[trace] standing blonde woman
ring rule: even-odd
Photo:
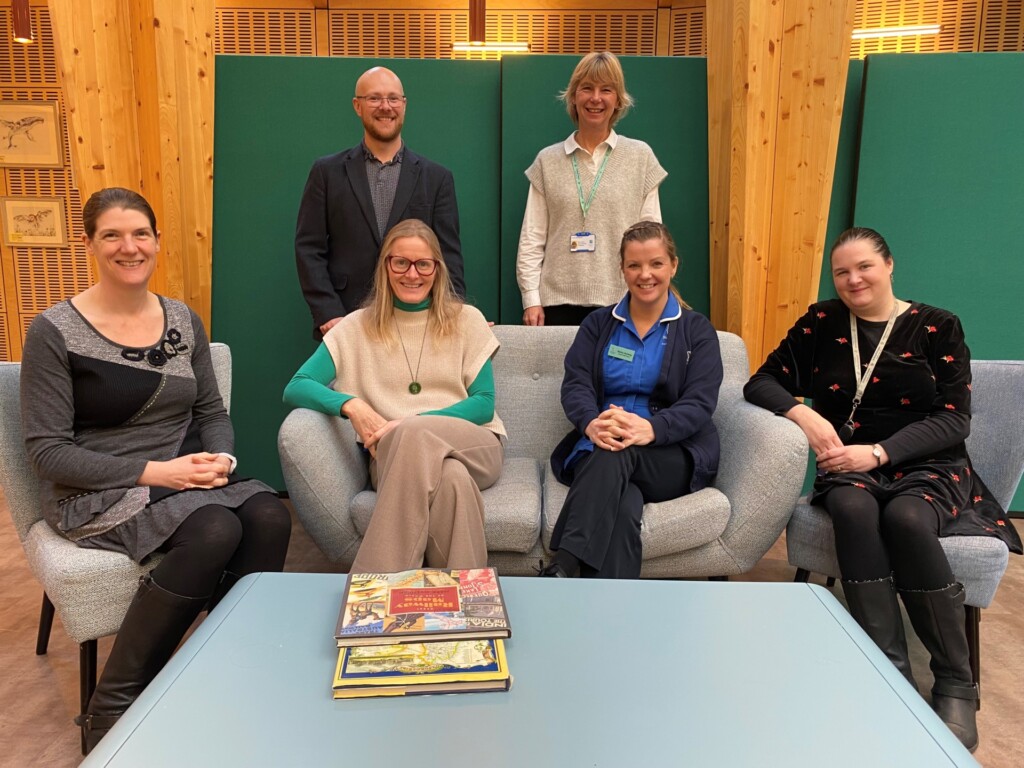
[[[594,309],[617,302],[625,289],[617,258],[620,239],[627,227],[640,220],[662,221],[658,188],[667,175],[647,143],[619,135],[612,129],[634,103],[626,89],[622,66],[611,52],[592,52],[579,61],[561,98],[576,129],[566,140],[542,149],[526,172],[530,187],[518,248],[517,275],[524,308],[523,322],[527,325],[578,325]]]
[[[352,567],[353,572],[389,572],[421,567],[477,568],[487,564],[482,491],[497,482],[502,467],[504,427],[494,411],[495,394],[491,360],[499,345],[481,313],[455,296],[436,236],[424,222],[410,219],[395,225],[384,240],[370,298],[363,308],[346,316],[325,335],[323,343],[291,380],[283,393],[285,403],[349,419],[369,459],[370,480],[377,492],[377,504]]]

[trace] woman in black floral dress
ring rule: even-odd
[[[747,384],[744,395],[751,402],[792,420],[803,430],[817,458],[818,474],[811,501],[824,506],[832,518],[843,586],[851,614],[907,678],[913,683],[896,592],[901,596],[916,632],[930,653],[934,680],[932,707],[972,752],[979,742],[975,720],[977,686],[973,684],[964,625],[964,589],[955,580],[938,538],[953,535],[985,535],[1000,538],[1012,552],[1021,554],[1021,541],[1007,516],[972,469],[964,441],[969,433],[971,376],[969,353],[958,317],[945,310],[895,298],[892,285],[893,259],[883,236],[868,228],[853,228],[841,234],[831,252],[831,269],[839,299],[813,304]],[[795,397],[813,398],[813,408],[798,402]]]

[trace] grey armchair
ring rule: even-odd
[[[971,432],[967,445],[974,467],[1004,509],[1008,509],[1024,470],[1024,361],[975,361],[971,363],[973,381]],[[964,585],[966,593],[966,628],[975,683],[980,681],[979,628],[981,609],[989,606],[1008,563],[1009,552],[1002,540],[981,536],[952,536],[940,540],[955,577]],[[823,508],[811,506],[804,496],[797,505],[787,528],[788,562],[797,568],[796,581],[807,581],[811,572],[820,573],[832,579],[840,577],[831,520]]]
[[[144,565],[138,565],[123,554],[79,547],[54,531],[42,517],[38,494],[39,482],[31,467],[25,451],[20,418],[20,363],[0,363],[0,480],[16,531],[23,546],[30,569],[44,590],[36,649],[38,655],[46,654],[54,613],[58,615],[68,635],[80,645],[80,699],[83,713],[96,685],[97,638],[116,633],[139,584],[139,578],[154,568],[162,556],[158,554],[150,557]],[[212,358],[219,387],[226,407],[230,408],[231,356],[227,345],[211,344]]]
[[[797,427],[743,401],[741,390],[750,373],[743,341],[732,334],[720,333],[725,374],[715,418],[722,440],[722,461],[715,485],[691,496],[645,507],[642,529],[644,558],[643,577],[723,576],[747,572],[777,540],[799,495],[806,466],[806,441]],[[552,449],[570,428],[559,399],[564,356],[577,331],[571,327],[495,326],[494,331],[502,345],[494,360],[498,412],[508,431],[504,471],[497,485],[483,492],[489,563],[503,574],[531,574],[545,550],[567,490],[552,475],[548,462]],[[308,533],[327,556],[345,566],[351,563],[374,508],[375,493],[369,489],[367,466],[347,420],[297,408],[282,423],[278,443],[286,484],[297,514]]]

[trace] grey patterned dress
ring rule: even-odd
[[[135,485],[148,461],[161,461],[196,452],[233,453],[233,431],[217,387],[206,334],[199,318],[182,302],[160,297],[166,320],[161,342],[151,349],[128,349],[105,338],[66,300],[35,318],[26,335],[21,372],[22,419],[27,452],[40,479],[44,517],[54,529],[79,545],[122,552],[139,562],[159,547],[193,511],[212,503],[234,509],[255,493],[274,491],[259,481],[232,478],[222,488],[181,491]]]

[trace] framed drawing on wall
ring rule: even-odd
[[[0,197],[0,226],[3,232],[3,241],[6,246],[23,247],[39,246],[58,247],[67,245],[65,210],[63,198],[28,198]]]
[[[56,101],[37,102],[25,101],[0,101],[0,167],[21,167],[54,168],[63,167],[63,156],[60,118]]]

